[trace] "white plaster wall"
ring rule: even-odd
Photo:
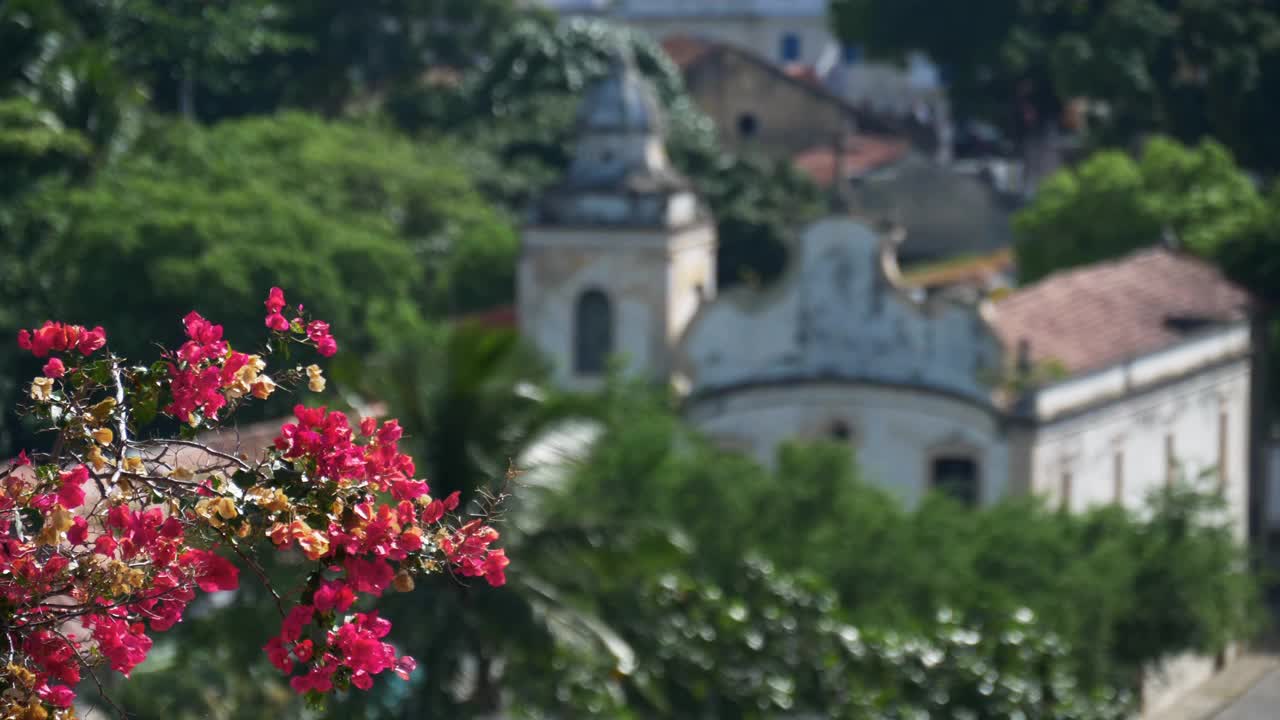
[[[1248,390],[1249,372],[1246,360],[1241,360],[1152,389],[1040,427],[1034,433],[1031,450],[1032,491],[1043,494],[1056,504],[1062,503],[1063,473],[1072,474],[1069,507],[1074,510],[1116,501],[1116,453],[1122,452],[1123,478],[1120,502],[1129,507],[1139,507],[1152,490],[1166,483],[1166,437],[1172,435],[1175,457],[1186,479],[1212,487],[1217,481],[1217,476],[1195,480],[1203,472],[1216,470],[1218,464],[1220,413],[1227,413],[1226,495],[1233,519],[1244,534],[1247,499]]]
[[[525,247],[518,272],[518,315],[522,335],[531,340],[554,365],[554,382],[564,387],[586,389],[599,385],[599,378],[582,378],[573,373],[574,321],[576,302],[581,293],[596,287],[608,295],[613,313],[613,337],[615,354],[625,357],[628,365],[640,372],[659,359],[653,356],[653,333],[662,326],[662,308],[652,300],[655,291],[661,294],[665,278],[664,253],[639,251],[607,253],[576,252],[554,247],[529,248]]]
[[[608,295],[613,313],[614,352],[636,375],[663,377],[670,366],[670,353],[684,323],[696,310],[696,285],[700,279],[714,289],[715,236],[712,226],[702,225],[675,231],[631,231],[617,228],[577,229],[533,228],[525,231],[517,275],[517,299],[520,330],[554,365],[553,381],[572,390],[599,388],[602,378],[577,376],[573,371],[575,305],[582,292],[595,287]],[[673,292],[673,279],[681,283]]]
[[[750,451],[763,463],[772,464],[779,446],[788,440],[826,438],[835,420],[845,423],[852,432],[851,444],[860,470],[868,481],[888,489],[909,505],[915,505],[929,488],[930,454],[968,452],[978,461],[981,475],[980,502],[989,504],[1007,493],[1008,452],[994,413],[973,402],[909,389],[857,384],[815,382],[741,389],[724,395],[693,401],[685,414],[693,425],[724,444]]]
[[[1001,349],[975,306],[942,302],[918,305],[897,289],[886,275],[881,260],[881,239],[865,224],[849,219],[826,219],[811,225],[803,234],[786,275],[770,289],[735,288],[703,308],[690,325],[680,347],[680,364],[697,392],[763,380],[836,377],[928,386],[987,400],[990,390],[980,381],[985,370],[999,367]]]
[[[694,315],[703,303],[714,299],[716,292],[716,241],[713,229],[707,226],[698,236],[691,236],[671,251],[667,285],[670,289],[668,306],[667,335],[668,347],[674,349]]]

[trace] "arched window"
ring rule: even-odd
[[[605,371],[607,358],[613,352],[613,322],[611,304],[606,294],[596,288],[584,292],[579,296],[575,311],[575,343],[574,368],[577,373],[591,375],[601,374]]]
[[[828,430],[828,434],[831,440],[838,442],[842,442],[846,443],[851,441],[852,436],[852,432],[848,424],[841,420],[836,420],[829,425]]]
[[[959,456],[941,456],[933,458],[932,467],[932,487],[967,506],[976,506],[979,499],[978,463],[971,457]]]

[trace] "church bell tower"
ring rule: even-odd
[[[574,157],[566,176],[537,202],[523,233],[517,280],[517,311],[521,332],[553,362],[556,382],[567,388],[588,389],[600,386],[611,360],[618,360],[631,374],[669,383],[674,348],[700,304],[715,296],[716,242],[714,224],[685,179],[669,165],[664,142],[664,119],[651,84],[636,69],[629,53],[620,49],[611,57],[609,74],[587,89],[576,116]]]

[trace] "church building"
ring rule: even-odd
[[[1246,295],[1206,264],[1166,247],[1150,248],[1121,259],[1060,273],[997,296],[968,289],[912,287],[898,270],[897,249],[902,233],[872,220],[837,213],[802,230],[783,276],[768,288],[736,287],[717,294],[715,223],[688,183],[670,165],[664,148],[662,112],[652,89],[624,54],[616,56],[609,75],[587,90],[577,116],[576,152],[567,176],[538,203],[524,232],[518,274],[518,321],[522,334],[552,360],[558,384],[587,390],[602,384],[610,358],[619,357],[630,371],[676,388],[690,423],[718,442],[771,463],[781,442],[822,438],[848,444],[864,476],[912,504],[933,489],[978,506],[1012,494],[1037,493],[1070,510],[1107,502],[1137,506],[1152,488],[1175,482],[1209,483],[1225,495],[1243,533],[1247,493],[1250,366]]]

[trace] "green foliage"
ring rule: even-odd
[[[596,402],[537,390],[545,375],[509,333],[467,328],[416,334],[384,364],[365,369],[381,397],[390,397],[436,495],[458,489],[474,503],[508,486],[508,461],[528,471],[514,479],[515,503],[503,526],[503,543],[515,558],[508,587],[493,592],[442,578],[412,595],[385,596],[379,608],[397,623],[402,649],[423,663],[414,680],[337,700],[335,716],[368,719],[417,715],[478,719],[500,709],[523,718],[769,717],[806,712],[841,718],[949,716],[1117,719],[1129,711],[1136,672],[1181,651],[1211,652],[1251,628],[1253,589],[1218,500],[1181,489],[1156,499],[1143,518],[1111,506],[1072,516],[1023,500],[971,511],[939,496],[908,512],[890,496],[859,481],[847,446],[787,446],[773,471],[711,446],[679,422],[665,396],[617,379]],[[128,695],[130,711],[141,718],[166,717],[178,707],[226,718],[252,717],[259,706],[276,708],[281,717],[302,717],[296,705],[280,704],[275,681],[227,686],[221,698],[163,682],[163,652]],[[270,622],[270,605],[251,593],[175,629],[172,662],[257,662],[235,628]],[[529,449],[554,447],[563,458],[536,464]],[[219,673],[206,680],[215,687],[236,681]]]
[[[1253,214],[1240,218],[1241,225],[1236,227],[1234,233],[1220,244],[1215,252],[1216,258],[1227,275],[1250,290],[1269,307],[1275,307],[1280,301],[1280,183],[1275,183],[1267,194],[1264,204]],[[1278,347],[1273,341],[1272,347]]]
[[[81,134],[67,128],[52,114],[42,110],[38,105],[25,98],[0,99],[0,162],[7,170],[0,180],[0,198],[7,198],[30,189],[31,185],[44,176],[65,174],[75,169],[91,152],[91,146]]]
[[[105,119],[126,95],[135,108],[145,95],[155,109],[210,121],[253,113],[270,113],[288,106],[337,115],[399,85],[415,83],[429,67],[467,67],[483,60],[496,35],[521,12],[512,0],[381,0],[375,2],[240,0],[93,0],[87,3],[58,0],[14,0],[0,8],[0,88],[12,77],[29,77],[31,88],[52,95],[77,95]]]
[[[43,0],[16,0],[0,5],[0,97],[23,97],[59,120],[64,127],[82,134],[91,144],[94,155],[100,158],[118,150],[135,131],[145,102],[145,84],[131,74],[126,62],[130,49],[118,21],[132,4],[127,0],[117,5],[104,2],[66,3]]]
[[[1033,202],[1014,217],[1014,228],[1020,238],[1016,246],[1018,272],[1023,283],[1032,282],[1054,271],[1116,257],[1159,241],[1161,228],[1158,221],[1143,204],[1144,179],[1136,162],[1126,152],[1107,151],[1096,154],[1077,167],[1060,171],[1045,181],[1039,189]]]
[[[317,0],[309,2],[276,3],[281,30],[297,41],[285,51],[263,54],[240,68],[238,91],[217,96],[220,115],[270,111],[283,107],[299,107],[330,115],[377,106],[383,97],[417,85],[431,69],[462,70],[488,61],[498,37],[519,17],[539,12],[518,8],[515,0],[383,0],[355,3],[340,0]]]
[[[1229,638],[1245,636],[1253,627],[1256,588],[1244,570],[1242,550],[1223,518],[1221,500],[1182,488],[1155,498],[1144,517],[1106,506],[1079,515],[1050,511],[1034,501],[1008,501],[980,510],[965,509],[942,497],[931,498],[915,511],[904,511],[890,495],[859,482],[847,446],[791,446],[782,451],[772,474],[734,455],[710,448],[667,415],[661,398],[615,386],[607,403],[602,436],[566,488],[562,508],[547,510],[568,520],[576,508],[598,527],[626,527],[639,517],[670,524],[691,557],[680,566],[702,586],[720,587],[729,599],[743,574],[743,554],[760,554],[788,575],[823,578],[832,590],[833,615],[868,632],[890,628],[929,636],[944,612],[966,626],[1001,627],[1026,607],[1036,614],[1039,640],[1071,638],[1059,648],[1063,670],[1083,690],[1129,691],[1138,672],[1166,657],[1193,650],[1213,653]],[[676,674],[683,689],[662,692],[661,697],[697,695],[692,687],[740,688],[742,679],[727,681],[687,666]],[[601,612],[624,623],[644,610],[612,599]],[[677,655],[697,664],[698,652],[677,643],[651,662],[661,668]],[[638,629],[620,633],[635,645],[654,641]],[[715,642],[691,630],[688,642]],[[628,591],[642,578],[621,582]],[[812,667],[827,667],[811,657]]]
[[[18,327],[33,327],[51,316],[114,329],[111,346],[142,358],[154,354],[150,339],[173,344],[182,330],[172,319],[194,309],[225,325],[232,342],[263,322],[262,300],[272,285],[282,286],[326,310],[349,358],[373,350],[377,339],[403,335],[426,317],[487,308],[512,296],[517,239],[507,218],[484,201],[454,153],[444,147],[415,143],[377,126],[325,121],[304,114],[284,114],[206,126],[157,120],[132,152],[98,171],[88,182],[68,184],[49,173],[18,202],[0,204],[0,239],[18,261],[0,263],[5,299],[14,298],[0,315],[0,335],[11,338]],[[28,359],[5,377],[30,377],[38,369]],[[0,350],[0,363],[17,363],[16,347]],[[17,389],[10,384],[0,398],[10,408]]]
[[[503,539],[515,560],[506,590],[482,591],[446,578],[383,605],[422,667],[409,684],[389,683],[339,702],[335,717],[486,717],[502,705],[526,717],[769,717],[808,710],[843,717],[915,717],[973,710],[975,717],[1116,718],[1137,669],[1185,649],[1212,651],[1249,628],[1252,586],[1239,570],[1239,549],[1204,497],[1179,492],[1156,501],[1147,520],[1110,508],[1072,517],[1019,501],[973,512],[936,497],[912,512],[861,481],[844,445],[789,446],[773,471],[715,447],[680,423],[668,397],[615,381],[597,403],[545,391],[546,370],[508,333],[438,329],[422,320],[510,301],[516,236],[486,199],[517,212],[567,168],[575,102],[616,42],[628,45],[667,109],[672,161],[693,180],[720,222],[722,285],[781,272],[791,234],[822,209],[819,191],[785,164],[725,153],[659,47],[639,34],[594,23],[554,24],[499,0],[266,3],[55,2],[11,0],[0,9],[0,339],[47,316],[122,329],[111,344],[134,351],[140,338],[177,336],[168,319],[193,307],[227,325],[231,337],[263,320],[253,309],[273,284],[323,306],[351,359],[344,374],[392,405],[437,496],[458,489],[470,503],[507,487],[507,469],[554,433],[600,438],[581,459],[523,475]],[[1207,23],[1197,46],[1150,3],[1074,4],[835,1],[841,31],[885,52],[924,47],[949,70],[960,109],[1003,119],[1016,99],[1051,114],[1065,92],[1111,100],[1117,136],[1143,124],[1189,138],[1213,128],[1227,145],[1263,168],[1280,156],[1261,99],[1274,58],[1258,41],[1234,42],[1238,17],[1271,12],[1237,2],[1173,4]],[[1188,149],[1157,139],[1138,161],[1107,153],[1052,179],[1019,221],[1019,261],[1029,278],[1155,242],[1165,227],[1274,300],[1280,191],[1264,204],[1219,144]],[[306,716],[260,653],[258,628],[278,621],[263,591],[248,584],[229,605],[208,604],[164,638],[152,661],[114,693],[139,718]],[[151,119],[139,134],[145,97],[161,112],[191,106],[204,121],[298,107],[338,116],[384,105],[396,124],[426,139],[415,143],[386,127],[286,113],[205,126]],[[1215,84],[1170,90],[1158,62],[1173,47],[1206,62]],[[35,371],[0,351],[0,404],[10,407],[17,379]],[[461,70],[458,88],[422,82],[430,68]],[[1203,100],[1232,87],[1229,103]]]
[[[130,156],[100,172],[92,185],[49,199],[50,211],[65,214],[65,227],[28,259],[27,269],[48,283],[41,309],[56,316],[132,329],[124,344],[143,337],[171,338],[178,332],[164,319],[194,308],[234,329],[262,323],[254,310],[270,285],[284,286],[325,308],[352,350],[369,349],[378,330],[392,329],[418,315],[419,306],[443,308],[452,289],[469,305],[490,302],[478,289],[505,296],[516,244],[512,230],[476,193],[462,169],[441,149],[416,145],[373,127],[326,122],[297,113],[230,123],[207,129],[184,123],[160,124]],[[488,266],[488,277],[471,277],[481,288],[450,288],[457,268]]]
[[[1016,250],[1020,279],[1028,283],[1059,269],[1110,259],[1156,243],[1168,232],[1191,251],[1213,258],[1227,243],[1234,243],[1263,205],[1253,181],[1238,167],[1225,147],[1210,140],[1191,148],[1165,138],[1155,138],[1147,142],[1139,159],[1117,150],[1098,152],[1076,167],[1059,171],[1042,185],[1031,205],[1015,215],[1014,226],[1019,238]]]
[[[282,26],[281,8],[270,0],[126,0],[103,12],[103,20],[113,30],[112,47],[121,50],[121,60],[131,74],[142,79],[151,90],[152,99],[162,108],[178,111],[190,118],[196,118],[198,90],[224,93],[235,88],[245,66],[254,57],[289,50],[302,42],[301,38],[285,32]]]
[[[758,558],[738,562],[733,580],[722,585],[674,568],[654,578],[637,577],[624,593],[610,597],[621,632],[636,653],[636,669],[611,676],[615,692],[603,693],[585,715],[592,717],[770,718],[788,714],[841,718],[986,717],[1125,718],[1131,701],[1125,693],[1082,687],[1072,674],[1068,645],[1041,626],[1029,611],[1020,611],[998,623],[966,626],[954,613],[942,612],[928,631],[917,633],[860,629],[843,620],[835,594],[814,576],[793,576]],[[556,717],[554,713],[527,712],[530,717]]]
[[[721,250],[718,265],[720,285],[729,286],[751,277],[766,282],[777,277],[785,266],[787,246],[797,228],[820,213],[824,204],[820,190],[786,163],[753,156],[738,157],[720,148],[711,121],[694,107],[679,72],[658,45],[645,34],[595,21],[577,20],[559,25],[533,18],[516,24],[495,46],[493,61],[467,77],[458,88],[419,87],[406,90],[389,100],[389,112],[410,131],[455,133],[470,147],[483,149],[490,159],[478,159],[479,186],[513,210],[524,208],[567,169],[573,144],[573,118],[583,90],[607,71],[609,54],[614,47],[628,47],[639,68],[654,85],[667,117],[667,144],[673,163],[690,178],[717,220]]]
[[[992,0],[979,5],[963,0],[833,0],[833,25],[843,39],[867,44],[874,54],[892,56],[923,49],[943,68],[959,115],[988,118],[1019,134],[1039,130],[1059,113],[1065,100],[1082,96],[1103,104],[1105,111],[1090,119],[1105,140],[1125,142],[1150,132],[1163,132],[1189,142],[1213,136],[1258,169],[1273,170],[1280,166],[1280,146],[1273,133],[1280,50],[1280,9],[1275,4],[1238,0],[1134,0],[1102,2]]]

